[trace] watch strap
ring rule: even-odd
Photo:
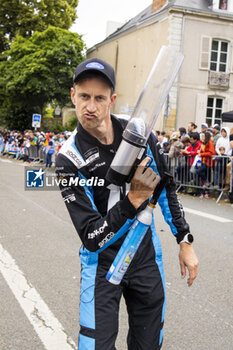
[[[193,240],[193,235],[189,233],[187,233],[179,243],[180,244],[181,243],[185,243],[192,244],[194,239]]]

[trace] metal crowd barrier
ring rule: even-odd
[[[35,145],[31,145],[28,149],[29,154],[27,155],[29,155],[29,159],[34,162],[37,161],[39,161],[40,157],[39,159],[39,146]]]
[[[46,163],[46,153],[45,151],[46,147],[42,146],[41,146],[39,150],[39,161],[42,163]],[[57,147],[55,147],[55,151],[53,155],[52,156],[52,163],[55,164],[57,156]]]
[[[35,163],[37,162],[42,163],[46,163],[46,153],[45,151],[46,147],[42,145],[30,145],[30,147],[16,147],[17,149],[13,153],[11,149],[11,146],[7,144],[2,144],[4,145],[0,145],[0,155],[5,156],[15,157],[17,159],[22,159],[25,157],[31,162]],[[58,153],[57,152],[58,147],[55,144],[55,151],[53,155],[52,156],[52,163],[55,164]]]
[[[39,159],[41,163],[45,163],[46,161],[46,156],[45,149],[42,145],[39,150]]]
[[[34,162],[46,163],[46,153],[45,151],[46,149],[47,148],[42,145],[40,146],[30,146],[29,151],[29,159]],[[57,147],[55,147],[55,151],[53,155],[52,156],[52,160],[53,164],[55,163],[57,156]]]
[[[45,151],[46,147],[42,146],[39,147],[39,148],[36,146],[31,146],[29,149],[29,158],[34,162],[46,163],[46,153]],[[55,151],[53,155],[52,156],[52,163],[54,164],[56,160],[57,156],[57,149],[55,149]],[[37,147],[37,149],[34,148]]]
[[[187,187],[187,193],[193,193],[195,189],[199,189],[211,191],[214,190],[220,192],[216,202],[217,203],[219,202],[222,196],[225,191],[226,186],[229,185],[229,189],[225,192],[232,192],[233,184],[233,161],[232,157],[226,156],[221,156],[221,158],[217,155],[209,157],[205,157],[209,165],[200,174],[200,167],[202,163],[198,164],[194,167],[191,166],[194,160],[195,156],[179,156],[175,158],[169,158],[167,153],[165,156],[169,169],[172,174],[177,185],[177,192],[183,187]]]

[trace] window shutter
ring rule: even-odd
[[[200,57],[199,68],[202,70],[209,70],[210,63],[211,45],[211,37],[206,36],[202,36],[201,41]]]
[[[195,122],[199,129],[200,131],[201,125],[204,122],[206,122],[206,117],[207,99],[207,95],[203,94],[197,94],[196,111],[196,117]]]
[[[233,43],[229,44],[229,51],[231,55],[230,56],[232,57],[229,57],[230,59],[229,63],[230,61],[231,63],[231,67],[228,67],[231,69],[229,69],[232,73],[233,71]]]

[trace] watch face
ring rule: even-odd
[[[188,238],[189,243],[191,243],[195,240],[194,239],[192,234],[188,234],[187,238]]]

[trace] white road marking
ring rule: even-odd
[[[24,167],[29,166],[30,166],[30,162],[29,164],[27,163],[21,163],[17,162],[17,165],[24,166]]]
[[[7,163],[15,164],[26,167],[27,166],[35,165],[37,164],[31,163],[21,163],[18,161],[13,161],[6,159],[4,159],[0,158],[0,161]]]
[[[60,322],[55,317],[34,287],[26,279],[22,271],[20,270],[15,261],[7,251],[0,245],[0,271],[25,314],[41,340],[46,350],[66,350],[77,349],[77,347],[73,340],[66,334],[64,329]]]
[[[12,161],[5,159],[0,159],[2,162],[8,163],[12,163]]]
[[[225,223],[232,222],[233,220],[232,220],[215,215],[210,214],[200,211],[188,208],[185,207],[184,210],[185,212],[196,215],[204,217],[211,220],[217,221],[223,223]]]

